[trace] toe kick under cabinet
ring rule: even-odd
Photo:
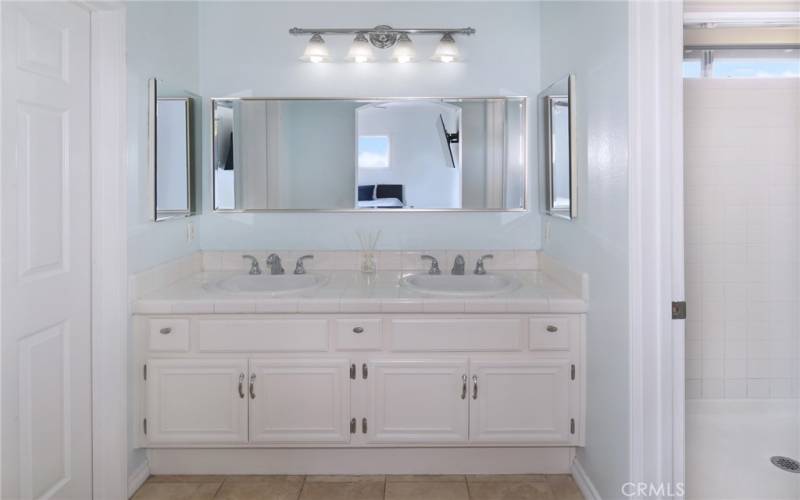
[[[139,442],[142,447],[377,447],[410,446],[582,446],[584,431],[584,359],[585,317],[581,314],[561,315],[229,315],[135,316],[137,358],[141,373],[137,387],[140,418]]]

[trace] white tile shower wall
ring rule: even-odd
[[[686,354],[687,398],[793,398],[798,396],[798,291],[800,272],[798,172],[800,168],[800,86],[797,79],[746,79],[724,80],[685,80],[685,156],[686,284],[688,308]]]

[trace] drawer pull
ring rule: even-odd
[[[364,332],[364,328],[359,326],[353,328],[353,332],[357,334],[360,334]]]
[[[170,327],[164,327],[159,330],[160,334],[166,335],[171,333],[172,332],[172,328]]]
[[[548,325],[546,328],[547,331],[551,333],[554,333],[558,331],[558,327],[554,325]]]

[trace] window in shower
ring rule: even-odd
[[[684,53],[683,70],[684,78],[795,78],[800,77],[800,48],[788,47],[786,48],[726,48],[715,49],[701,48],[687,48]]]

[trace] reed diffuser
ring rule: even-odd
[[[361,272],[367,274],[374,274],[377,270],[375,258],[375,250],[381,235],[381,230],[374,233],[371,231],[364,233],[358,230],[357,234],[361,247],[362,252],[361,265]]]

